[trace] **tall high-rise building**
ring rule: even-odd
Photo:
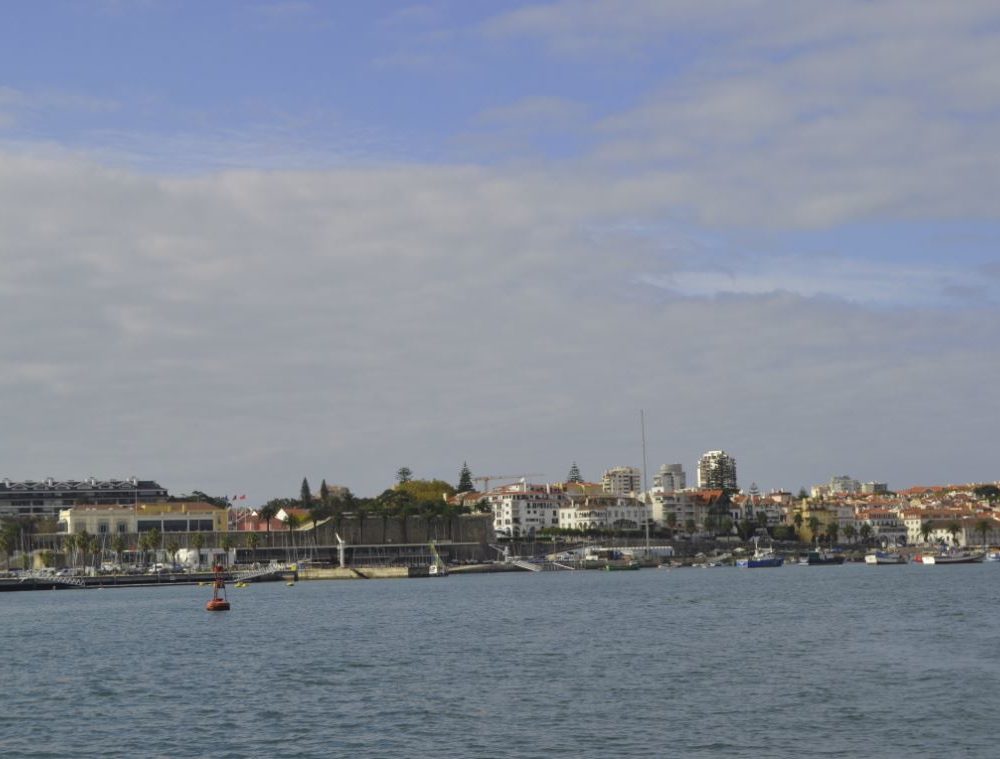
[[[735,459],[722,450],[705,452],[701,457],[698,464],[698,487],[708,489],[722,489],[734,491],[738,490]]]
[[[663,464],[653,478],[653,486],[662,488],[664,492],[670,493],[686,489],[686,475],[681,464]]]
[[[626,495],[642,492],[642,480],[640,468],[628,466],[618,466],[607,470],[602,477],[602,488],[604,492],[617,495]]]

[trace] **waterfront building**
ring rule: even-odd
[[[634,497],[609,494],[587,495],[571,498],[568,503],[560,507],[558,517],[560,528],[588,531],[599,529],[609,529],[629,531],[643,529],[650,512],[646,505]]]
[[[701,457],[698,464],[697,475],[698,489],[721,489],[734,492],[738,490],[735,459],[722,450],[705,452]]]
[[[485,496],[493,513],[494,531],[498,537],[528,537],[545,528],[559,528],[559,509],[567,503],[567,495],[563,490],[546,485],[534,485],[523,482],[490,490]]]
[[[858,511],[856,515],[856,523],[859,530],[866,524],[870,527],[873,538],[888,545],[903,545],[907,543],[908,531],[896,509],[884,508],[871,508]]]
[[[221,532],[227,530],[227,507],[204,502],[166,502],[141,503],[136,506],[98,505],[80,505],[59,511],[59,532],[74,533],[86,532],[95,535],[139,533],[157,529],[162,533],[179,532]]]
[[[122,480],[99,480],[92,477],[84,480],[57,480],[51,477],[41,481],[13,481],[6,478],[0,481],[0,517],[19,516],[45,516],[56,517],[61,510],[77,505],[88,504],[101,506],[124,505],[134,505],[142,501],[162,500],[168,497],[167,491],[154,481],[134,478]]]
[[[603,491],[608,494],[619,495],[631,495],[643,491],[641,470],[637,467],[629,466],[618,466],[605,471],[602,480]]]

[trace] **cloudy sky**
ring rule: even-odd
[[[680,461],[691,474],[701,452],[722,447],[737,458],[740,484],[797,489],[842,474],[901,486],[996,479],[1000,360],[1000,12],[995,2],[800,2],[660,0],[525,2],[186,2],[182,0],[55,1],[7,5],[0,42],[0,475],[12,478],[153,477],[173,492],[246,493],[251,502],[296,493],[303,475],[372,495],[391,484],[396,468],[454,481],[464,460],[477,475],[539,473],[533,480],[562,479],[575,459],[588,479],[615,464],[642,464],[639,409],[645,410],[649,467]]]

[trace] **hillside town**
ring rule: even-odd
[[[915,486],[892,491],[886,482],[860,482],[844,474],[795,493],[785,490],[760,491],[755,484],[740,488],[735,458],[722,449],[701,455],[691,485],[683,464],[663,464],[653,474],[648,488],[638,466],[612,466],[596,481],[585,480],[575,462],[562,482],[538,482],[527,475],[474,477],[464,464],[456,487],[441,480],[414,480],[408,468],[400,468],[395,486],[374,498],[355,498],[346,486],[322,484],[315,497],[304,479],[299,498],[274,499],[262,505],[246,505],[246,495],[208,496],[198,491],[189,496],[172,496],[155,480],[0,480],[0,555],[37,553],[34,563],[46,564],[52,551],[93,553],[191,555],[200,563],[213,553],[276,545],[272,536],[316,542],[319,533],[368,545],[422,541],[407,522],[421,516],[427,524],[448,524],[447,531],[426,527],[422,535],[473,535],[484,545],[548,538],[568,541],[584,538],[638,539],[648,534],[677,543],[704,541],[746,541],[756,537],[818,545],[900,546],[943,545],[954,548],[1000,544],[999,483]],[[381,516],[381,531],[375,530],[373,516]],[[403,525],[396,530],[386,519]]]

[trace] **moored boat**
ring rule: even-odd
[[[806,563],[811,566],[834,565],[842,565],[845,561],[845,557],[840,554],[835,554],[825,551],[818,550],[809,552]]]
[[[876,550],[865,555],[865,564],[876,565],[898,565],[907,563],[905,556],[899,552],[893,551],[886,551]]]
[[[921,563],[928,565],[943,565],[960,564],[983,563],[986,554],[980,553],[956,552],[958,553],[927,554],[921,556]]]
[[[736,559],[736,566],[740,568],[754,568],[781,567],[784,562],[784,557],[776,555],[772,547],[760,547],[755,538],[755,549],[753,554],[749,558]]]

